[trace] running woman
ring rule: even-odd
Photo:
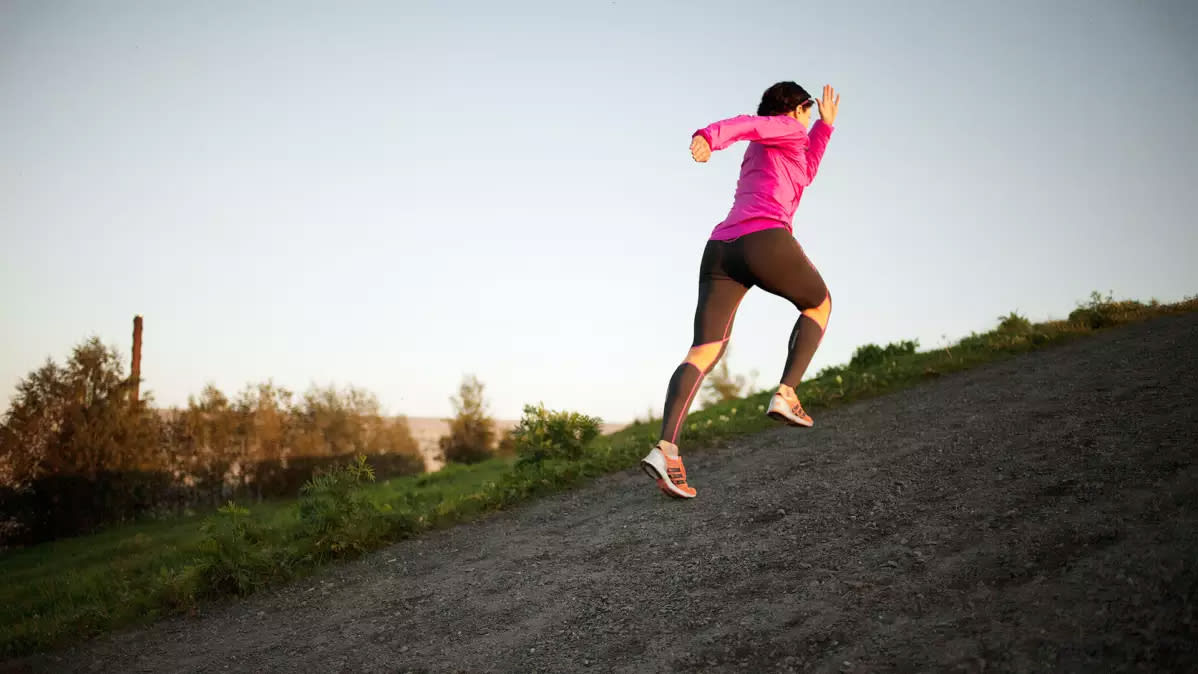
[[[791,333],[782,378],[766,414],[794,426],[811,427],[814,421],[803,409],[795,391],[824,335],[832,303],[823,279],[792,235],[792,219],[806,186],[812,182],[834,127],[840,96],[827,84],[818,103],[820,119],[808,130],[815,101],[802,86],[790,81],[776,83],[764,92],[756,116],[744,115],[714,123],[693,133],[690,149],[695,162],[707,162],[712,153],[742,140],[748,141],[731,210],[727,218],[715,227],[707,243],[700,264],[698,297],[692,347],[669,381],[660,440],[641,463],[644,470],[668,496],[693,499],[697,492],[687,484],[686,472],[676,444],[688,410],[703,381],[725,351],[736,310],[748,290],[756,285],[791,302],[800,314]]]

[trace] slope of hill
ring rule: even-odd
[[[1117,328],[1061,347],[1032,352],[823,413],[813,430],[782,428],[743,438],[726,449],[688,454],[688,470],[700,497],[686,503],[667,499],[637,470],[606,476],[587,486],[468,524],[409,540],[277,591],[208,608],[204,615],[170,620],[8,665],[9,671],[251,671],[255,672],[344,671],[1025,671],[1198,670],[1198,471],[1194,458],[1198,426],[1198,313]]]

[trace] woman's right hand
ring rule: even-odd
[[[821,120],[828,125],[834,125],[835,119],[837,115],[840,96],[836,94],[831,85],[825,85],[822,97],[818,102],[818,106]]]
[[[690,148],[693,157],[696,162],[707,162],[711,155],[711,150],[710,146],[704,137],[700,136],[694,136]]]

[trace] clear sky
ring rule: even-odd
[[[995,326],[997,316],[1016,310],[1035,320],[1063,317],[1093,290],[1170,302],[1198,292],[1198,9],[1192,0],[772,2],[549,1],[327,2],[56,2],[0,0],[0,406],[6,405],[19,378],[92,334],[128,353],[133,315],[145,315],[144,383],[161,405],[180,405],[210,381],[229,393],[266,378],[300,392],[313,382],[369,388],[391,414],[445,416],[464,373],[478,374],[497,417],[518,418],[523,403],[540,401],[621,421],[661,408],[668,378],[690,345],[699,257],[708,235],[730,206],[744,144],[696,165],[687,152],[691,133],[709,122],[753,111],[766,86],[793,79],[815,93],[827,82],[842,91],[841,112],[819,175],[798,209],[794,231],[836,298],[828,333],[808,373],[848,360],[857,345],[915,338],[926,348]],[[785,301],[754,289],[742,304],[732,335],[730,365],[735,372],[758,370],[761,389],[778,381],[795,312]]]

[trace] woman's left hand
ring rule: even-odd
[[[831,85],[825,85],[822,98],[818,102],[818,106],[821,120],[828,125],[833,125],[838,112],[838,108],[840,97],[834,90]]]

